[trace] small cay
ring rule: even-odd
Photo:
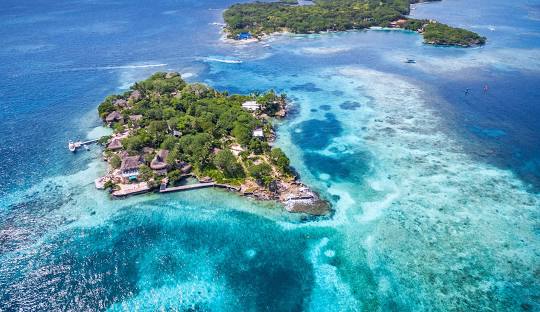
[[[243,95],[223,93],[201,83],[187,84],[178,73],[156,73],[148,79],[134,84],[127,93],[107,97],[98,107],[100,118],[115,131],[111,136],[102,137],[99,142],[106,146],[102,157],[108,164],[107,174],[95,181],[97,189],[108,189],[115,198],[157,190],[161,193],[190,190],[207,187],[222,188],[261,200],[278,200],[290,212],[323,215],[330,213],[330,204],[301,182],[290,165],[289,159],[281,149],[272,146],[275,139],[275,132],[271,122],[277,118],[283,118],[287,115],[286,94],[277,95],[273,90],[261,94]]]

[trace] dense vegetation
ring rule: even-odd
[[[226,23],[226,30],[230,38],[238,38],[241,33],[248,33],[256,37],[276,32],[287,31],[295,33],[317,33],[323,31],[341,31],[355,29],[361,29],[375,26],[384,27],[390,27],[391,23],[401,19],[410,12],[410,3],[423,2],[419,0],[315,0],[313,5],[304,6],[283,2],[235,4],[225,11],[223,15]],[[436,30],[432,26],[428,30],[431,39],[426,41],[427,43],[446,44],[459,44],[476,42],[481,45],[485,40],[480,40],[480,36],[464,30],[450,27],[443,29],[437,23]],[[429,21],[409,20],[409,29],[417,31],[422,29]]]
[[[145,155],[147,148],[169,150],[167,160],[172,169],[168,174],[172,181],[178,180],[181,175],[179,164],[192,166],[195,174],[200,177],[209,176],[220,182],[225,182],[238,185],[250,178],[267,185],[276,178],[290,175],[288,157],[279,149],[270,147],[268,139],[273,137],[271,118],[284,108],[285,95],[277,95],[273,90],[263,94],[243,95],[230,95],[226,92],[220,92],[205,85],[196,83],[188,84],[176,73],[156,73],[146,80],[134,84],[129,92],[119,95],[108,96],[98,107],[99,116],[104,119],[113,112],[119,112],[123,119],[111,123],[116,135],[129,131],[129,135],[121,140],[123,150],[132,155],[142,155],[147,165],[156,153]],[[257,101],[261,108],[254,112],[246,111],[241,104],[247,101]],[[109,165],[115,168],[120,167],[120,160],[116,153],[109,151]],[[145,180],[157,179],[149,168],[144,165],[139,169]],[[231,151],[231,146],[238,144],[242,151],[237,157]],[[252,131],[257,128],[262,128],[265,137],[255,137]],[[138,97],[132,96],[136,92]],[[110,136],[103,140],[110,140]]]
[[[262,3],[235,4],[224,12],[224,19],[227,25],[229,33],[233,36],[243,32],[249,32],[255,36],[286,30],[296,33],[305,33],[332,30],[336,31],[340,30],[359,29],[374,26],[385,26],[391,21],[395,20],[408,12],[409,5],[408,0],[387,0],[383,1],[375,0],[317,0],[314,5],[302,6],[285,4],[280,2]]]
[[[424,26],[423,31],[423,36],[426,43],[442,45],[454,45],[465,46],[482,45],[486,43],[486,38],[479,35],[473,32],[464,29],[451,27],[447,25],[440,23],[429,23]]]

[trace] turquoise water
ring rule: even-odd
[[[467,27],[489,37],[488,46],[472,49],[439,48],[422,45],[418,34],[395,31],[365,31],[303,36],[275,36],[263,44],[235,45],[221,41],[217,23],[228,1],[164,1],[150,5],[142,1],[2,2],[0,64],[2,117],[0,163],[0,310],[105,310],[300,311],[536,311],[538,307],[539,220],[540,152],[539,120],[540,50],[540,3],[536,1],[452,1],[418,5],[412,14]],[[285,150],[304,181],[332,202],[335,212],[331,217],[312,220],[289,214],[273,203],[260,203],[221,191],[205,190],[161,196],[148,194],[117,201],[94,189],[93,180],[105,170],[97,148],[71,155],[66,148],[67,139],[93,138],[104,133],[94,112],[104,95],[117,92],[158,70],[177,70],[189,81],[203,81],[222,90],[244,93],[272,88],[291,97],[291,116],[279,124],[277,144]],[[407,58],[416,58],[417,64],[404,64]]]

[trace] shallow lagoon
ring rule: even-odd
[[[539,91],[529,86],[539,79],[538,3],[495,4],[485,1],[453,1],[417,6],[415,13],[474,28],[492,39],[485,48],[466,50],[423,46],[416,34],[391,31],[364,31],[305,36],[277,36],[268,45],[231,45],[220,42],[215,23],[227,2],[179,4],[165,1],[142,13],[136,5],[119,2],[83,3],[78,10],[67,3],[41,4],[38,12],[23,3],[6,11],[5,28],[1,35],[8,44],[0,53],[2,67],[8,86],[2,87],[8,121],[3,121],[2,178],[9,182],[2,185],[0,280],[2,309],[56,310],[68,306],[76,310],[153,310],[157,308],[188,310],[312,310],[316,311],[523,310],[539,309],[533,298],[540,293],[535,268],[540,250],[537,230],[540,204],[536,191],[538,176],[538,107],[531,101]],[[202,81],[235,93],[272,88],[288,93],[292,101],[292,116],[280,124],[277,144],[287,152],[303,180],[333,202],[336,211],[333,217],[306,222],[270,203],[262,204],[221,191],[207,190],[163,196],[151,195],[113,201],[91,184],[103,169],[98,150],[71,156],[64,147],[68,138],[87,136],[99,124],[93,111],[103,96],[119,90],[157,70],[179,70],[192,81]],[[110,24],[86,11],[107,12]],[[403,64],[408,57],[417,57],[417,65]],[[488,95],[481,92],[485,82],[492,86]],[[84,52],[81,47],[100,47],[93,53]],[[473,89],[469,98],[463,95],[464,86]],[[32,35],[27,26],[43,29]],[[37,45],[25,44],[33,35]],[[13,148],[29,146],[18,153]],[[22,144],[21,136],[33,144]],[[510,13],[515,19],[500,18]]]

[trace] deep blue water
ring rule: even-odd
[[[78,310],[172,310],[357,311],[491,310],[498,311],[540,310],[537,266],[540,250],[538,235],[540,170],[540,1],[515,1],[459,0],[417,5],[412,14],[472,29],[488,37],[488,45],[470,50],[424,46],[416,33],[389,31],[364,31],[302,36],[277,36],[262,44],[238,45],[222,42],[218,24],[222,10],[235,1],[119,1],[1,1],[0,6],[0,109],[0,182],[0,311]],[[166,196],[149,195],[114,201],[93,188],[93,180],[105,170],[97,148],[72,155],[65,146],[70,139],[100,136],[96,107],[106,95],[123,90],[156,71],[179,70],[187,80],[205,82],[221,90],[244,93],[272,88],[287,93],[292,103],[290,118],[280,123],[277,144],[286,151],[303,180],[332,202],[335,212],[333,217],[307,221],[271,203],[258,203],[223,192],[210,190]],[[404,64],[407,58],[416,58],[417,64]]]

